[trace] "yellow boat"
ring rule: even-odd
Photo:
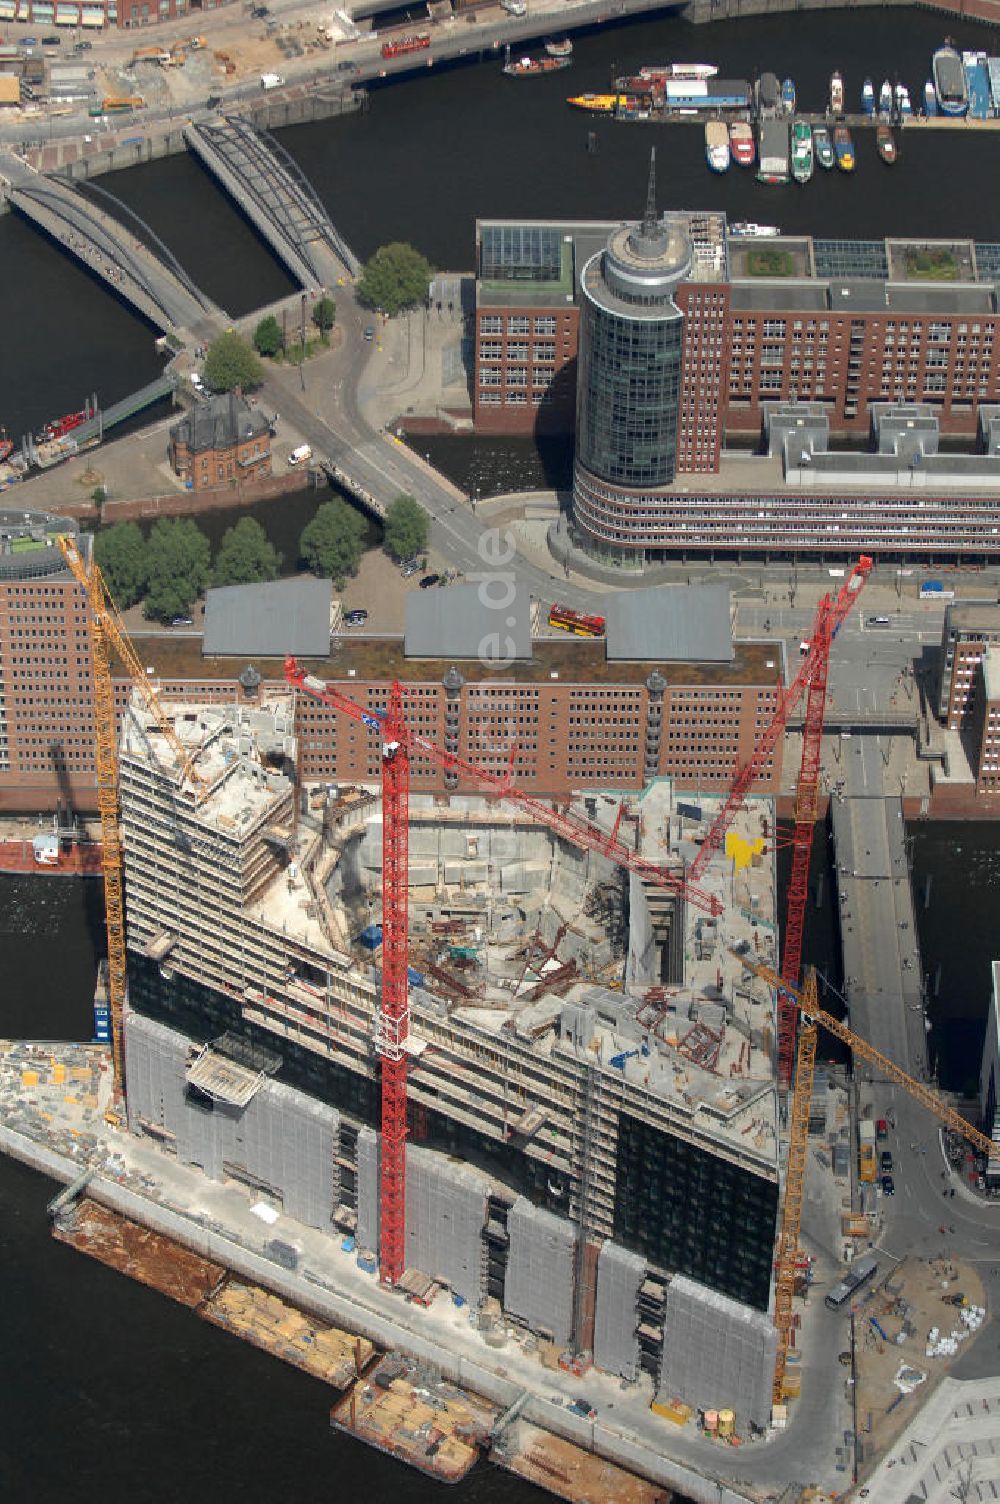
[[[581,95],[567,98],[567,103],[572,107],[592,113],[605,114],[613,114],[621,97],[617,93],[605,94],[586,93]]]

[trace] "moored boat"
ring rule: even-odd
[[[795,182],[806,183],[813,176],[814,159],[812,129],[806,121],[797,120],[792,127],[791,170]]]
[[[844,108],[844,91],[842,77],[838,70],[831,75],[829,89],[831,115],[837,116],[843,114]]]
[[[822,169],[831,170],[836,164],[836,157],[829,131],[826,126],[818,125],[813,128],[813,146],[815,161]]]
[[[876,144],[880,158],[888,165],[893,165],[897,159],[897,151],[895,139],[889,125],[883,123],[878,125],[876,133]]]
[[[572,56],[573,50],[573,42],[567,37],[546,40],[544,47],[545,51],[550,57],[559,58],[567,58]]]
[[[0,463],[8,459],[12,453],[14,447],[13,442],[7,439],[0,439]]]
[[[705,125],[705,149],[708,166],[714,173],[725,173],[730,165],[729,131],[724,121],[718,120],[708,120]]]
[[[526,56],[512,62],[508,61],[504,66],[503,71],[505,75],[513,77],[529,77],[545,75],[564,69],[570,65],[570,59],[566,58],[548,57],[534,58]]]
[[[852,138],[847,126],[837,126],[834,132],[834,147],[838,169],[847,173],[853,172],[855,165],[855,158]]]
[[[699,63],[669,63],[660,65],[642,65],[639,71],[643,78],[706,79],[717,77],[719,66]]]
[[[759,131],[757,181],[771,185],[781,185],[788,182],[790,168],[789,160],[790,154],[789,129],[786,119],[766,119],[761,121]]]
[[[893,105],[893,89],[890,80],[884,79],[881,85],[879,99],[879,113],[887,118],[891,113]]]
[[[924,88],[924,115],[929,118],[936,116],[938,113],[938,107],[936,94],[933,83],[929,78],[925,83]]]
[[[897,83],[895,91],[896,101],[896,108],[897,114],[901,117],[912,116],[913,111],[908,89],[904,84]]]
[[[875,94],[873,82],[870,78],[866,78],[863,83],[862,94],[862,109],[865,114],[870,116],[875,113]]]
[[[968,92],[966,76],[961,56],[951,44],[947,42],[935,52],[932,59],[932,72],[939,112],[946,115],[964,116],[968,108]]]
[[[747,167],[752,166],[756,157],[756,148],[752,129],[749,123],[743,120],[732,121],[729,130],[731,155],[737,165]]]
[[[613,114],[617,108],[620,97],[619,93],[601,94],[587,92],[578,96],[569,97],[566,102],[571,106],[589,113],[602,114]]]
[[[794,82],[791,78],[786,78],[783,82],[781,88],[781,102],[784,113],[788,115],[794,114],[796,106],[796,92]]]

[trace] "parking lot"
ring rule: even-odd
[[[367,633],[388,634],[401,633],[405,625],[406,596],[413,591],[420,592],[420,581],[425,574],[436,573],[445,576],[447,565],[443,557],[430,550],[427,556],[427,571],[419,569],[404,580],[400,568],[380,549],[371,549],[362,557],[357,576],[347,581],[340,595],[344,615],[355,609],[366,609],[369,617],[362,625],[344,630],[359,636]],[[443,585],[431,588],[448,588]]]

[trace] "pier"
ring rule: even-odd
[[[359,260],[336,229],[312,185],[286,151],[271,135],[234,116],[220,122],[194,121],[184,129],[188,145],[232,197],[296,279],[305,288],[330,287],[346,277],[353,278],[360,272]]]

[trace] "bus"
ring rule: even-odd
[[[831,1289],[825,1298],[825,1305],[831,1309],[841,1309],[860,1288],[873,1279],[879,1267],[878,1259],[871,1255],[865,1255],[854,1262],[841,1282]]]
[[[606,619],[602,616],[588,616],[564,605],[553,604],[548,614],[548,624],[573,634],[591,637],[604,637],[606,630]]]

